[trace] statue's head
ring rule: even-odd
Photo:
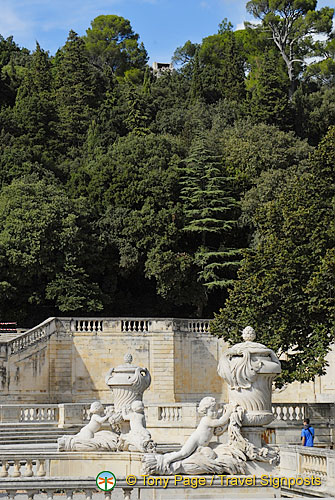
[[[214,411],[216,410],[216,402],[215,398],[211,397],[205,397],[200,401],[198,409],[198,413],[202,416],[205,416],[210,409]]]
[[[247,326],[247,327],[243,329],[242,334],[243,340],[252,342],[255,340],[256,336],[255,330],[250,326]]]
[[[131,405],[132,412],[133,411],[137,413],[144,413],[144,405],[142,401],[137,401],[136,399]]]
[[[101,402],[97,401],[92,403],[89,412],[92,414],[97,414],[104,413],[104,408]]]

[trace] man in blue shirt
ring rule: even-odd
[[[304,419],[304,426],[301,433],[302,445],[303,446],[313,447],[314,445],[314,429],[313,427],[309,425],[309,418]]]

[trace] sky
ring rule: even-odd
[[[134,31],[139,34],[150,57],[150,61],[169,62],[176,48],[183,45],[188,40],[199,43],[205,37],[217,32],[218,25],[225,17],[234,25],[235,29],[242,29],[244,20],[252,20],[245,10],[246,0],[0,0],[0,34],[6,38],[12,35],[18,45],[34,50],[36,41],[52,55],[65,43],[68,33],[72,29],[80,35],[84,35],[92,20],[99,15],[115,14],[129,19]],[[332,4],[332,0],[320,0],[317,8]]]

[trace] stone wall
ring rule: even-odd
[[[82,402],[98,399],[112,403],[112,396],[105,384],[105,376],[110,368],[123,363],[123,356],[128,352],[132,353],[135,364],[149,368],[153,381],[145,396],[146,402],[196,402],[209,393],[224,402],[227,398],[226,386],[217,374],[217,365],[221,352],[227,347],[222,341],[209,335],[209,320],[102,318],[51,318],[14,341],[0,342],[0,402],[26,401],[39,403]],[[326,375],[308,383],[294,383],[274,392],[273,397],[274,403],[334,402],[335,398],[335,348],[328,355],[329,366]]]
[[[209,322],[204,320],[144,319],[101,318],[97,319],[61,319],[53,318],[26,333],[19,341],[8,343],[5,353],[3,345],[1,351],[3,368],[2,387],[0,394],[0,401],[53,402],[83,402],[99,399],[105,402],[112,402],[112,395],[105,383],[105,376],[110,369],[123,363],[123,356],[129,352],[133,355],[134,364],[148,368],[152,377],[152,383],[145,395],[145,402],[196,402],[210,391],[220,401],[225,400],[226,394],[223,382],[216,371],[219,356],[224,344],[209,334]]]

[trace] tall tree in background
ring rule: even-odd
[[[281,72],[276,55],[270,52],[267,52],[258,58],[258,71],[253,71],[253,85],[251,89],[250,110],[250,114],[255,122],[262,122],[271,125],[276,125],[283,129],[290,128],[290,104],[287,91],[288,87],[287,77],[283,76]]]
[[[85,45],[84,41],[73,31],[70,31],[67,41],[63,48],[58,51],[55,62],[56,68],[56,87],[55,91],[58,113],[60,121],[59,130],[59,134],[65,145],[71,148],[79,148],[84,142],[90,121],[93,115],[92,109],[97,105],[97,97],[95,94],[95,86],[94,77]]]
[[[41,49],[40,45],[37,42],[36,49],[32,56],[30,65],[19,89],[14,108],[14,118],[21,134],[21,142],[25,142],[25,148],[32,150],[32,158],[39,161],[53,155],[56,144],[55,128],[57,120],[55,106],[52,97],[53,85],[50,60],[47,53]]]
[[[288,75],[290,82],[290,96],[291,98],[295,89],[297,76],[307,57],[313,54],[313,40],[311,35],[316,34],[324,34],[329,35],[332,29],[332,20],[334,13],[334,9],[326,7],[316,11],[317,0],[250,0],[247,4],[247,10],[256,18],[262,21],[263,27],[271,33],[273,40],[281,55],[286,65]]]
[[[209,147],[204,135],[199,135],[193,142],[182,173],[181,189],[181,198],[184,204],[185,218],[184,232],[194,235],[198,245],[194,255],[195,261],[199,268],[198,279],[209,290],[216,288],[223,289],[230,283],[233,276],[232,271],[238,264],[239,250],[235,247],[231,232],[236,225],[238,212],[236,200],[232,195],[228,179],[218,158]]]
[[[134,32],[128,19],[115,15],[102,15],[95,18],[91,23],[91,27],[86,31],[87,35],[84,39],[92,61],[98,68],[103,69],[105,64],[112,69],[113,73],[123,76],[126,71],[134,68],[144,70],[148,60],[148,56],[143,44],[138,42],[139,35]]]

